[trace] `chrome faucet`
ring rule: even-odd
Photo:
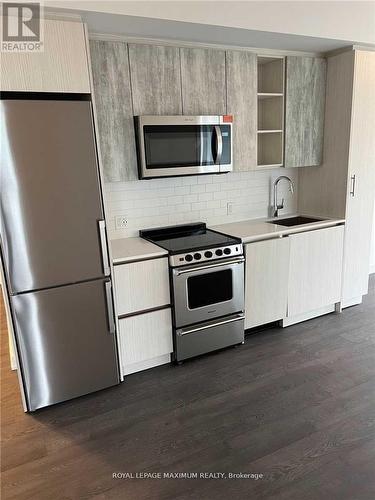
[[[279,210],[283,209],[284,207],[284,198],[282,198],[281,204],[278,204],[278,201],[277,190],[279,182],[284,179],[289,182],[289,188],[291,193],[293,194],[294,192],[294,186],[293,182],[288,176],[282,175],[277,178],[274,182],[273,187],[273,196],[274,200],[273,209],[273,215],[274,217],[278,217],[279,213],[278,215]]]

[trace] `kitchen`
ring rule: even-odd
[[[295,49],[266,48],[254,49],[247,44],[200,42],[144,35],[130,36],[119,24],[125,17],[109,13],[46,11],[42,19],[44,51],[37,53],[1,52],[2,166],[2,288],[7,319],[11,365],[19,378],[21,399],[14,399],[13,414],[49,420],[48,413],[95,401],[100,408],[109,397],[119,398],[137,414],[135,387],[143,381],[173,394],[173,385],[192,377],[187,396],[192,409],[196,400],[190,395],[199,370],[230,370],[234,363],[244,367],[253,360],[250,347],[283,349],[284,338],[299,343],[314,325],[328,325],[332,332],[322,353],[361,318],[365,323],[359,327],[371,349],[373,279],[368,278],[374,258],[373,232],[375,180],[374,161],[374,53],[372,45],[337,42],[319,51],[305,36],[295,41]],[[238,407],[238,387],[224,376],[216,381],[231,392],[233,410]],[[251,366],[238,376],[251,388]],[[270,368],[254,377],[255,387]],[[177,392],[171,399],[178,406]],[[287,363],[296,363],[287,353]]]

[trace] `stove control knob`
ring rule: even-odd
[[[204,254],[205,257],[207,258],[211,258],[213,255],[214,254],[210,251],[206,251]]]
[[[224,250],[224,254],[226,255],[230,255],[231,253],[231,249],[229,248],[225,248]]]
[[[218,256],[222,256],[223,252],[222,249],[217,249],[215,252],[216,255]]]
[[[193,256],[189,254],[188,253],[185,257],[185,259],[187,262],[191,262],[193,260]]]
[[[195,253],[194,255],[194,259],[196,260],[200,260],[202,256],[201,255],[200,253]]]

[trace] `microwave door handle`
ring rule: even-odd
[[[220,126],[216,125],[214,126],[216,137],[216,145],[217,143],[216,151],[216,155],[215,164],[220,166],[223,149],[223,145],[222,132]]]

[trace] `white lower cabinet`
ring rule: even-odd
[[[245,329],[251,328],[281,320],[284,327],[335,310],[335,304],[341,302],[341,291],[343,260],[344,226],[336,226],[327,228],[293,234],[286,237],[245,244],[246,260],[245,297]]]
[[[127,317],[119,320],[120,336],[120,358],[124,375],[132,373],[156,366],[170,361],[170,355],[173,350],[172,332],[171,309],[167,308],[151,312]]]
[[[167,257],[135,262],[125,263],[114,267],[114,277],[116,293],[116,298],[117,314],[120,316],[165,306],[170,304],[169,274]]]
[[[245,246],[246,257],[245,302],[245,329],[280,320],[286,317],[287,313],[288,286],[289,266],[289,257],[290,243],[288,237],[250,243]]]
[[[120,362],[122,376],[170,362],[173,349],[168,260],[166,257],[126,263],[114,266],[114,283],[116,311],[118,318]]]
[[[288,302],[288,317],[298,316],[337,303],[341,301],[341,292],[343,256],[344,225],[290,235],[290,256]]]

